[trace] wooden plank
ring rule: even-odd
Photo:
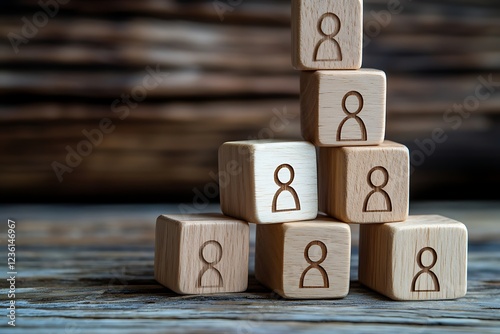
[[[186,4],[173,0],[162,1],[156,0],[144,0],[140,4],[132,0],[126,0],[118,2],[111,1],[109,6],[105,6],[97,1],[89,1],[73,0],[61,7],[61,11],[66,14],[80,13],[84,13],[88,15],[138,15],[155,17],[160,18],[170,18],[199,20],[203,21],[208,20],[220,22],[221,18],[218,13],[214,8],[212,1],[190,1]],[[287,8],[286,3],[280,0],[278,4],[274,3],[267,3],[263,1],[254,1],[250,0],[231,7],[244,10],[237,10],[229,11],[231,15],[224,16],[226,22],[229,21],[251,24],[257,20],[265,24],[285,24],[289,19],[289,14]],[[12,6],[12,11],[27,10],[38,10],[38,2],[31,0],[23,0],[22,6]]]
[[[297,97],[300,89],[298,72],[288,75],[268,77],[264,75],[239,76],[227,73],[213,72],[194,74],[189,74],[182,72],[171,72],[159,86],[146,92],[148,100],[141,102],[136,109],[128,108],[132,111],[147,109],[163,114],[162,108],[174,109],[175,106],[181,108],[183,104],[149,106],[150,102],[157,100],[202,98],[207,99],[235,100],[241,98],[239,107],[234,101],[235,108],[245,110],[246,101],[253,102],[260,99],[277,101],[276,109],[282,107],[281,96],[293,107],[299,102]],[[88,112],[89,117],[101,110],[109,112],[112,103],[123,94],[129,94],[136,87],[141,86],[145,73],[117,73],[112,77],[97,73],[67,73],[51,74],[44,72],[34,73],[0,72],[0,96],[32,94],[34,99],[57,99],[54,92],[58,92],[58,96],[79,99],[85,98],[97,102],[106,99],[105,106],[65,104],[58,102],[52,106],[56,111],[50,111],[47,104],[40,105],[42,115],[46,111],[48,116],[41,116],[53,118],[54,113],[67,108],[74,112]],[[438,77],[430,76],[415,76],[411,77],[399,74],[387,74],[388,104],[388,117],[392,113],[444,113],[455,104],[463,104],[467,96],[475,96],[476,87],[486,81],[499,82],[500,72],[483,73],[479,72],[474,74],[452,75]],[[474,109],[474,113],[497,113],[500,96],[496,94],[491,94]],[[34,105],[11,108],[5,105],[1,108],[9,112],[20,110],[27,110]],[[183,105],[193,111],[198,108],[201,114],[206,107],[200,108],[198,103]],[[135,118],[134,114],[143,114],[138,112],[130,112],[131,118]],[[119,102],[117,108],[124,108],[124,103]],[[213,108],[213,104],[208,103],[206,108]],[[114,114],[120,116],[121,111]],[[486,94],[486,90],[481,91]]]
[[[439,333],[475,332],[496,333],[500,325],[500,286],[498,280],[500,273],[500,247],[498,229],[494,238],[488,242],[475,232],[483,231],[484,222],[495,221],[499,213],[496,203],[463,203],[419,203],[419,211],[435,210],[439,212],[450,211],[455,216],[470,217],[462,220],[470,229],[469,276],[469,292],[463,299],[449,301],[407,302],[394,302],[363,287],[357,281],[357,252],[354,248],[351,266],[351,287],[348,297],[340,300],[292,301],[284,300],[261,286],[251,273],[248,290],[244,293],[209,296],[179,296],[159,285],[153,278],[153,256],[154,222],[158,214],[178,212],[175,204],[140,206],[0,206],[0,213],[17,221],[18,258],[19,274],[17,301],[19,306],[17,331],[24,333],[36,332],[47,333],[62,330],[71,330],[88,333],[131,333],[139,331],[157,332],[204,332],[211,333],[248,331],[257,333],[301,331],[311,333],[328,333],[332,331],[378,333],[382,331],[389,333],[401,332],[418,333],[424,329]],[[6,292],[7,282],[1,281],[0,288]],[[0,228],[2,234],[7,231],[4,223]],[[489,212],[491,219],[485,217],[483,212]],[[207,208],[213,212],[217,206]],[[250,263],[254,263],[252,251]]]
[[[66,14],[83,13],[90,15],[104,15],[109,14],[136,15],[166,18],[218,21],[222,20],[214,8],[212,1],[192,1],[187,5],[172,0],[168,1],[149,0],[138,3],[132,0],[128,0],[117,2],[112,1],[105,5],[97,1],[74,0],[62,7],[61,11]],[[254,23],[258,21],[264,24],[277,24],[286,25],[289,21],[289,1],[282,0],[270,2],[259,0],[247,0],[240,4],[232,6],[233,10],[226,13],[224,22],[236,22],[246,24]],[[475,1],[471,0],[452,1],[446,0],[438,3],[430,1],[419,2],[419,5],[402,3],[406,12],[428,14],[437,12],[450,11],[449,7],[453,5],[453,14],[477,18],[490,15],[494,18],[499,10],[488,0]],[[13,13],[21,11],[34,10],[39,9],[37,0],[23,0],[21,4],[12,5],[6,4],[6,9]],[[387,8],[387,2],[382,0],[365,0],[365,12],[375,9]]]
[[[139,92],[134,91],[134,96],[153,98],[174,98],[179,99],[200,96],[215,98],[222,96],[226,98],[237,96],[258,94],[262,96],[279,95],[290,95],[298,93],[298,80],[293,80],[294,75],[275,76],[259,75],[259,74],[244,76],[227,73],[211,72],[213,73],[169,71],[160,69],[159,83],[147,91],[144,87],[144,79],[150,75],[146,71],[129,73],[119,72],[112,76],[107,73],[97,72],[91,73],[69,72],[59,72],[33,71],[21,73],[17,72],[0,72],[0,83],[1,95],[20,94],[46,95],[50,96],[56,93],[60,97],[111,98],[110,104],[115,99],[120,99],[121,94],[132,94],[132,90],[138,88]],[[141,91],[145,91],[147,95],[142,95]],[[117,106],[123,106],[122,102]]]

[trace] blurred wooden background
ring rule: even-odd
[[[37,0],[3,1],[0,6],[0,145],[0,191],[5,201],[20,202],[77,201],[92,202],[165,202],[175,200],[188,201],[194,197],[193,188],[203,189],[217,168],[217,149],[223,141],[267,137],[299,139],[299,73],[292,69],[290,57],[290,0],[193,1],[135,0],[60,0],[56,14],[45,22],[46,13]],[[411,199],[498,199],[500,186],[500,85],[485,99],[473,104],[480,76],[500,83],[500,4],[493,0],[400,0],[400,13],[387,16],[389,0],[365,0],[365,42],[363,66],[385,70],[388,77],[388,117],[387,138],[410,146],[415,170],[411,177]],[[110,118],[115,130],[103,135],[103,141],[59,180],[53,169],[54,161],[66,165],[67,146],[75,149],[85,137],[81,131],[97,129],[102,118]],[[433,154],[427,154],[414,141],[425,142],[436,128],[444,129],[448,140],[437,144]],[[143,82],[148,73],[147,67],[161,71],[160,83],[154,89],[145,89]],[[470,116],[445,119],[447,110],[469,101]],[[278,113],[290,122],[284,131],[272,131],[271,121]],[[148,96],[138,101],[131,97],[145,91]],[[119,101],[130,96],[129,104]],[[36,28],[28,30],[26,22]]]

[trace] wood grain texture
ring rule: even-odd
[[[12,32],[22,35],[23,17],[31,21],[34,14],[42,10],[37,0],[23,0],[22,2],[4,1],[1,7],[0,32],[5,37],[0,43],[0,93],[2,100],[0,107],[0,181],[2,193],[8,193],[12,202],[65,201],[97,201],[96,193],[119,202],[130,200],[130,193],[136,194],[132,200],[156,201],[161,198],[193,197],[192,190],[213,181],[209,174],[217,171],[217,149],[225,141],[259,138],[274,116],[272,110],[286,106],[298,116],[299,74],[291,65],[290,1],[246,0],[226,13],[222,22],[211,0],[189,2],[148,0],[138,2],[131,0],[105,2],[74,0],[60,6],[60,12],[15,52],[7,36]],[[457,103],[475,92],[479,76],[500,81],[499,9],[495,1],[476,1],[406,2],[402,12],[391,17],[391,22],[382,28],[377,36],[368,28],[379,23],[374,14],[388,9],[388,1],[364,0],[365,41],[363,67],[381,68],[388,73],[388,111],[387,138],[413,146],[415,139],[428,138],[431,129],[439,127],[447,131],[450,139],[412,177],[412,197],[424,199],[431,195],[440,196],[482,193],[474,189],[480,182],[462,176],[476,174],[485,184],[497,179],[495,172],[500,163],[498,150],[490,146],[498,141],[497,123],[500,101],[500,93],[491,94],[466,120],[456,113],[451,114],[452,122],[443,121],[444,114]],[[60,183],[51,167],[52,161],[65,161],[67,144],[73,147],[83,138],[80,131],[95,127],[100,118],[112,116],[117,122],[117,130],[108,136],[80,166]],[[162,85],[148,92],[148,98],[140,103],[123,123],[110,110],[111,103],[142,83],[146,66],[157,66],[169,74]],[[288,124],[283,132],[275,133],[275,137],[301,140],[298,118]],[[444,192],[432,191],[438,185]],[[474,164],[460,163],[471,160]]]
[[[270,140],[231,141],[224,143],[219,150],[219,180],[221,209],[224,214],[255,223],[265,224],[314,219],[317,215],[318,211],[316,155],[315,147],[311,143],[302,141]]]
[[[319,187],[319,210],[342,221],[352,223],[378,223],[402,221],[407,218],[409,207],[409,155],[408,148],[403,145],[390,141],[386,141],[382,144],[377,146],[363,146],[324,148],[319,149],[318,169]]]
[[[360,69],[362,62],[363,18],[363,2],[359,0],[326,1],[322,0],[293,0],[291,16],[292,44],[292,64],[294,68],[301,70],[340,69]]]
[[[360,230],[359,271],[359,279],[361,283],[395,300],[426,300],[455,299],[465,296],[467,291],[467,261],[468,233],[465,225],[455,220],[437,215],[423,215],[419,216],[409,216],[405,222],[361,226]]]
[[[385,139],[386,119],[386,74],[382,71],[371,69],[361,69],[356,71],[328,71],[302,72],[300,81],[301,91],[300,101],[301,105],[301,131],[304,139],[312,142],[317,146],[344,146],[377,145],[382,143]]]
[[[420,334],[424,331],[435,333],[497,333],[500,326],[500,281],[500,232],[498,228],[499,207],[497,202],[413,202],[412,214],[439,213],[462,221],[469,229],[468,287],[467,296],[457,300],[396,302],[358,283],[358,249],[355,245],[352,250],[350,292],[344,299],[318,300],[286,300],[260,284],[254,276],[255,233],[251,233],[248,289],[244,292],[212,295],[180,295],[159,284],[154,278],[154,245],[156,219],[160,213],[179,214],[178,203],[163,203],[144,205],[0,205],[0,215],[17,221],[16,258],[20,267],[17,300],[20,305],[15,333],[29,334],[78,333],[102,334],[163,333],[254,333],[258,334],[303,332],[321,334],[334,332],[359,333]],[[0,224],[0,245],[5,245],[7,224]],[[0,282],[0,292],[6,296],[9,283],[2,278]],[[207,208],[211,212],[217,212],[218,204]],[[353,233],[353,246],[358,234]],[[251,231],[257,226],[250,224]]]
[[[200,294],[238,292],[246,291],[248,283],[249,225],[245,222],[216,214],[193,214],[189,215],[162,215],[157,218],[155,237],[155,279],[168,288],[180,294]]]
[[[342,298],[348,294],[350,277],[351,231],[348,225],[330,218],[319,216],[316,220],[278,224],[257,225],[256,237],[255,276],[258,281],[283,297],[290,299],[319,299]]]

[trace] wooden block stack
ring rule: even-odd
[[[404,145],[385,140],[386,79],[385,72],[362,68],[362,0],[292,0],[292,16],[293,66],[301,71],[301,122],[304,141],[263,140],[227,142],[219,148],[219,184],[222,215],[160,216],[157,221],[155,257],[155,276],[158,281],[178,293],[194,294],[244,291],[247,285],[249,222],[257,225],[255,271],[257,280],[285,298],[302,299],[342,298],[348,294],[350,278],[351,233],[349,224],[360,224],[359,280],[367,286],[393,299],[406,300],[450,299],[464,296],[466,292],[467,246],[467,230],[462,223],[441,216],[409,216],[409,151]]]
[[[316,147],[307,141],[292,142],[288,141],[268,140],[264,141],[251,141],[229,142],[222,145],[219,150],[220,186],[221,209],[223,213],[257,225],[255,275],[260,282],[286,298],[339,298],[347,295],[349,287],[351,237],[349,225],[332,218],[318,216],[317,161]],[[225,166],[235,167],[230,169]]]

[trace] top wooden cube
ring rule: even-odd
[[[291,26],[292,30],[292,66],[299,70],[313,70],[360,69],[362,64],[362,44],[363,4],[362,0],[292,0]]]

